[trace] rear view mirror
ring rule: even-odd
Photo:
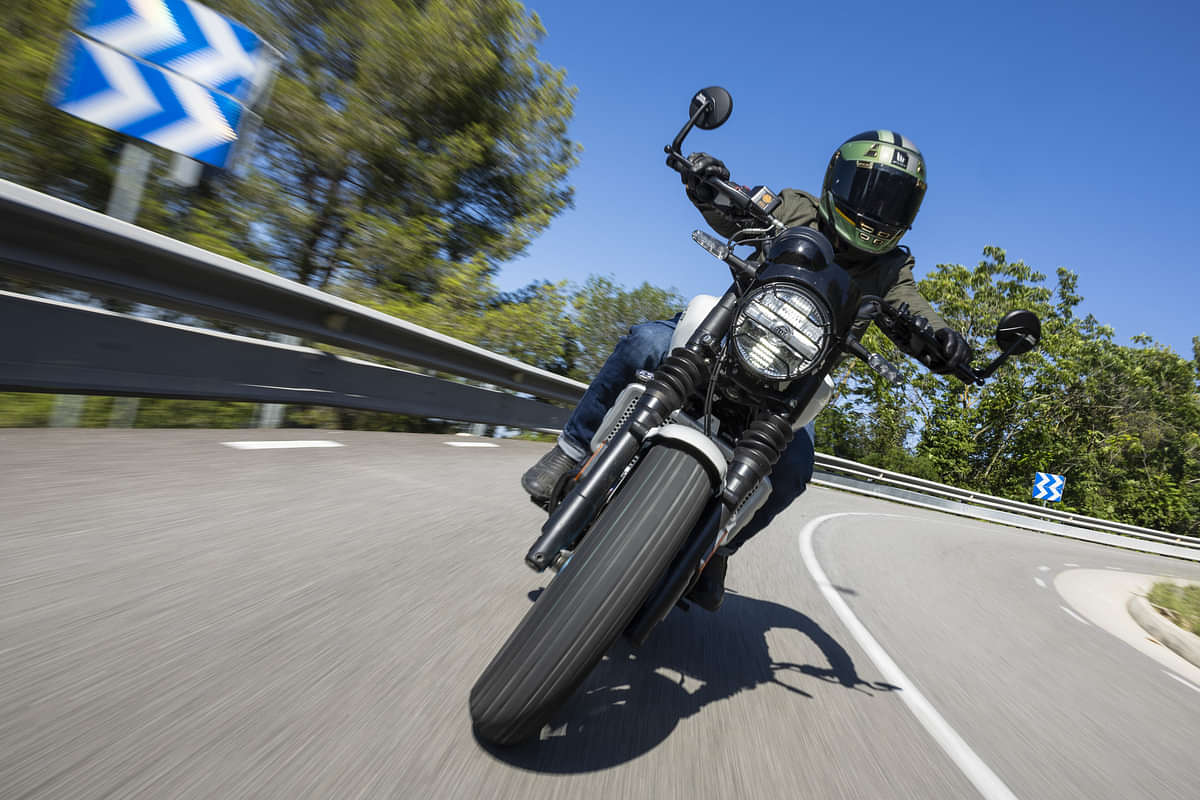
[[[694,117],[699,109],[711,101],[711,107],[697,118],[695,124],[699,128],[707,130],[714,129],[725,123],[732,111],[732,98],[728,91],[718,86],[712,86],[697,92],[692,99],[689,109],[689,118]]]
[[[996,340],[1002,352],[1012,355],[1019,355],[1029,352],[1040,342],[1041,331],[1040,320],[1033,312],[1026,310],[1015,310],[1005,315],[999,323],[996,333]]]

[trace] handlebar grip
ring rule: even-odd
[[[738,186],[720,178],[713,176],[705,177],[705,182],[712,186],[720,192],[730,198],[739,209],[745,209],[751,206],[752,202],[750,196],[746,193]]]

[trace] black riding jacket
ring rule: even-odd
[[[912,271],[915,260],[907,248],[899,246],[880,255],[853,261],[839,259],[837,263],[845,269],[863,293],[879,296],[895,306],[906,302],[911,311],[926,318],[936,330],[949,327],[941,316],[919,292]],[[802,226],[817,228],[819,219],[817,198],[801,190],[785,189],[778,194],[782,204],[772,214],[787,227]],[[728,238],[741,227],[725,213],[710,207],[701,211],[706,220],[715,231]],[[869,323],[863,320],[854,326],[855,334],[861,335]]]

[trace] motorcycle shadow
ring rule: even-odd
[[[512,747],[498,747],[477,738],[480,745],[496,759],[527,770],[549,773],[579,773],[608,768],[632,760],[662,743],[682,720],[700,712],[707,704],[771,682],[807,700],[821,683],[867,693],[893,691],[899,687],[860,678],[848,652],[810,617],[780,604],[727,592],[723,608],[715,615],[696,608],[685,614],[674,610],[641,648],[635,649],[624,639],[619,640],[541,733],[540,737]],[[806,635],[820,650],[826,664],[796,664],[771,661],[766,635],[773,629],[790,629]]]

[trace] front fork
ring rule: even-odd
[[[553,511],[542,528],[542,533],[524,558],[532,570],[540,572],[551,565],[561,550],[572,547],[599,511],[612,486],[626,470],[640,449],[649,431],[662,425],[710,376],[717,343],[723,338],[731,323],[738,298],[736,286],[730,288],[697,328],[685,346],[673,350],[658,368],[624,426],[609,440],[571,491]]]
[[[565,499],[554,509],[525,559],[527,565],[538,573],[549,567],[563,549],[573,548],[584,531],[598,513],[614,483],[621,477],[641,448],[648,433],[666,422],[710,377],[717,345],[729,328],[738,297],[733,288],[723,296],[683,348],[676,348],[658,368],[624,426],[610,439]],[[791,415],[771,414],[752,423],[740,437],[713,508],[702,527],[713,527],[714,535],[770,472],[793,437]],[[801,391],[796,412],[802,409],[814,392]],[[707,552],[702,549],[687,568],[692,569]]]
[[[542,528],[542,533],[525,557],[526,564],[539,573],[550,565],[561,550],[575,545],[579,535],[597,514],[611,487],[627,468],[639,450],[649,431],[660,426],[707,380],[710,373],[710,359],[701,353],[702,345],[694,347],[690,341],[688,346],[674,350],[656,371],[624,426],[610,439],[572,490],[554,510]]]

